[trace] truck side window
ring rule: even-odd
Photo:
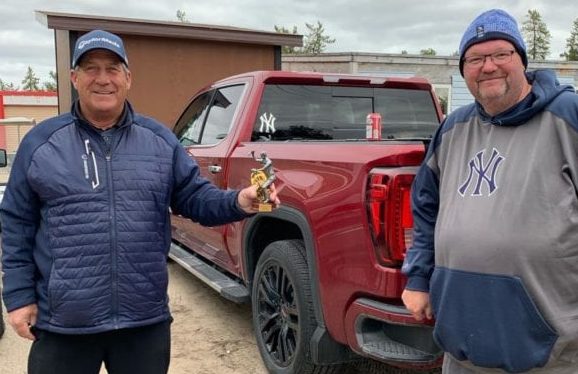
[[[227,136],[230,130],[236,110],[241,99],[245,85],[236,85],[227,87],[219,88],[214,94],[201,137],[200,144],[215,144]]]
[[[210,98],[212,97],[213,91],[204,93],[198,97],[190,104],[175,126],[174,131],[180,143],[184,146],[188,146],[196,144],[199,144],[202,126],[209,107]]]

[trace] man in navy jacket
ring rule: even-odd
[[[73,53],[71,80],[80,97],[73,105],[71,112],[45,121],[34,128],[24,138],[16,155],[1,208],[2,231],[3,296],[10,323],[19,335],[33,341],[29,357],[29,373],[98,373],[104,361],[109,373],[166,373],[169,365],[171,316],[169,310],[167,293],[168,275],[166,260],[171,240],[169,208],[204,225],[219,225],[242,219],[253,213],[257,195],[255,185],[239,191],[222,191],[200,176],[198,166],[185,152],[171,132],[162,124],[134,112],[127,100],[131,82],[128,60],[122,41],[117,35],[95,29],[79,38]],[[276,206],[279,202],[273,185],[271,199]]]

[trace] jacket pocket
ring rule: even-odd
[[[458,360],[468,360],[479,367],[500,368],[511,373],[517,373],[544,366],[547,362],[558,335],[547,323],[531,299],[520,278],[511,276],[493,275],[453,270],[437,266],[431,279],[430,296],[436,320],[434,337],[440,346]]]

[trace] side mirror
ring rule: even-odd
[[[0,167],[6,167],[7,165],[7,154],[5,149],[0,149]]]

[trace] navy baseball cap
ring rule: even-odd
[[[95,49],[106,49],[116,54],[124,64],[128,67],[128,60],[122,39],[118,36],[109,32],[101,30],[93,30],[81,36],[76,42],[73,54],[72,63],[72,68],[76,67],[85,53]]]

